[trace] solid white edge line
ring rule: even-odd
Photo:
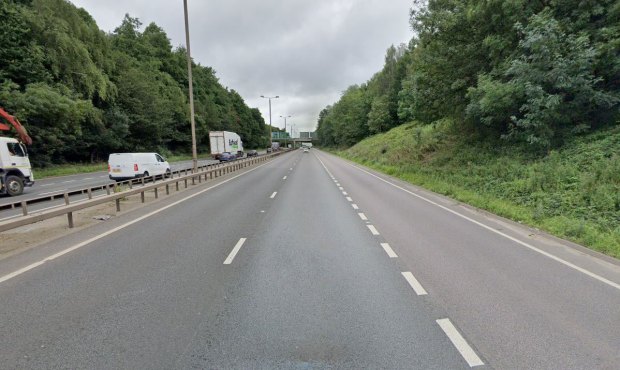
[[[273,192],[273,193],[270,197],[271,199],[275,198],[275,197],[277,194],[277,192]]]
[[[353,209],[358,210],[359,208],[357,204],[352,204]]]
[[[380,234],[376,228],[372,225],[367,225],[367,226],[373,235],[380,235]]]
[[[413,275],[411,272],[402,272],[402,274],[405,278],[409,284],[418,296],[425,295],[427,295],[427,292]]]
[[[436,321],[441,328],[448,337],[458,351],[468,364],[471,367],[480,366],[485,364],[474,351],[471,347],[463,337],[458,331],[448,318],[436,320]]]
[[[55,259],[107,236],[152,216],[202,194],[212,189],[220,186],[241,176],[245,175],[262,167],[272,162],[267,162],[238,175],[230,178],[203,190],[174,202],[166,206],[149,213],[105,232],[57,253],[37,262],[31,264],[4,276],[0,277],[0,284],[37,267],[47,262]]]
[[[378,179],[394,187],[418,198],[428,203],[436,206],[442,209],[477,225],[485,229],[508,239],[529,249],[547,257],[566,266],[619,290],[620,290],[620,284],[612,281],[554,255],[548,252],[542,250],[530,244],[513,237],[475,220],[448,208],[422,196],[403,188],[369,172],[355,165],[350,165],[353,167]]]
[[[358,213],[358,215],[363,221],[367,221],[368,219],[364,213]]]
[[[240,239],[234,247],[226,259],[223,263],[223,264],[227,265],[231,264],[233,260],[239,251],[246,240],[246,238],[240,238]]]
[[[382,248],[383,248],[390,258],[396,258],[398,257],[396,253],[393,250],[388,243],[381,243]]]

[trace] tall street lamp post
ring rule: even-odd
[[[284,124],[285,122],[284,129],[285,135],[285,139],[288,143],[287,137],[286,139],[287,131],[286,129],[287,125],[287,118],[293,117],[291,115],[285,116],[280,115],[281,118],[284,118]]]
[[[271,109],[271,99],[275,99],[279,98],[279,96],[269,97],[262,95],[261,94],[261,98],[264,98],[269,100],[269,133],[270,145],[270,149],[273,145],[272,140],[272,132]]]
[[[184,0],[184,8],[185,26],[186,40],[187,56],[189,88],[190,117],[191,126],[192,144],[192,152],[193,172],[197,172],[197,150],[196,143],[195,124],[194,111],[193,88],[192,65],[191,59],[190,44],[189,28],[187,0]]]

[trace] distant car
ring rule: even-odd
[[[267,153],[271,153],[272,151],[272,149],[271,148],[267,148],[266,151]]]
[[[220,162],[225,162],[234,160],[237,158],[236,155],[229,152],[222,152],[219,157]]]
[[[303,151],[305,153],[309,152],[309,150],[306,146],[305,148],[304,146]]]
[[[247,153],[247,157],[258,156],[258,152],[255,150],[249,150]]]

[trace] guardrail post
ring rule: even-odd
[[[90,188],[88,188],[87,192],[89,200],[90,199],[92,199],[92,189]]]
[[[169,195],[170,193],[169,188],[169,184],[166,184],[166,195]]]
[[[69,228],[73,228],[74,227],[73,216],[72,212],[68,212],[67,215],[68,222]],[[64,195],[65,204],[67,205],[71,204],[70,203],[69,197],[67,192],[65,192]]]
[[[143,190],[141,193],[141,202],[144,203],[145,203],[145,194]]]
[[[27,202],[25,201],[23,201],[20,203],[21,205],[23,216],[27,216],[28,214],[27,206]]]
[[[176,188],[177,193],[179,190],[179,182],[177,180],[176,184],[175,182]]]
[[[111,184],[107,184],[106,187],[106,191],[107,195],[110,195],[111,194],[110,185]]]
[[[155,199],[158,199],[158,189],[157,186],[154,190]]]
[[[141,182],[142,186],[145,186],[145,178],[143,175],[141,178]]]
[[[116,204],[116,211],[119,212],[121,211],[120,202],[120,198],[118,198],[115,200]]]
[[[186,177],[184,180],[185,188],[189,187],[188,186],[188,181]]]

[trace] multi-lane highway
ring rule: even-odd
[[[506,369],[617,369],[620,359],[620,263],[472,209],[313,149],[308,154],[298,151],[170,197],[95,226],[0,261],[0,363],[2,368],[109,368],[362,369],[464,369],[472,367]]]

